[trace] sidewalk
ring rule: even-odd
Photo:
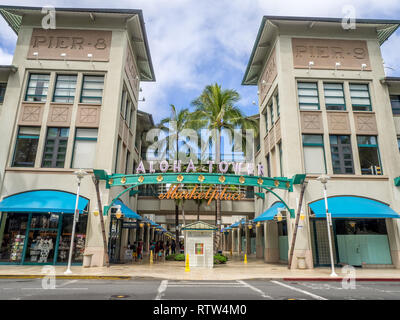
[[[105,267],[84,268],[79,266],[72,266],[72,275],[64,275],[67,266],[55,266],[56,277],[60,279],[101,279],[116,280],[142,278],[164,279],[171,280],[223,280],[276,279],[298,281],[339,281],[346,276],[339,267],[335,270],[339,277],[335,278],[330,278],[330,268],[319,268],[304,270],[288,270],[286,265],[278,264],[266,264],[261,260],[249,259],[248,263],[246,264],[239,260],[234,259],[229,261],[224,265],[215,265],[213,269],[191,268],[189,272],[185,272],[185,267],[184,262],[169,261],[163,262],[158,262],[151,265],[149,263],[137,264],[133,264],[111,265],[109,268]],[[361,281],[400,281],[400,269],[368,269],[356,268],[356,280]],[[42,271],[43,266],[22,266],[0,265],[0,278],[40,278],[45,275]]]

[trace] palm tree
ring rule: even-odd
[[[179,135],[182,130],[188,128],[188,121],[190,113],[187,108],[183,109],[178,112],[173,104],[171,104],[171,117],[164,118],[160,121],[159,128],[164,130],[168,130],[169,134],[167,138],[170,141],[174,141],[174,144],[168,146],[169,150],[169,159],[179,160]],[[175,200],[175,226],[176,244],[178,247],[178,253],[180,249],[179,244],[179,232],[178,228],[179,224],[179,200]],[[168,124],[168,127],[165,125]]]
[[[258,133],[258,127],[257,122],[253,119],[247,118],[235,104],[240,100],[240,95],[236,90],[228,89],[223,89],[216,83],[213,85],[207,85],[199,97],[192,101],[191,105],[196,109],[190,116],[189,126],[194,129],[205,128],[211,130],[216,129],[217,136],[215,146],[215,160],[217,163],[221,161],[221,133],[223,129],[229,130],[232,134],[234,129],[251,129]],[[214,245],[214,251],[217,251],[220,245],[221,215],[221,200],[216,200],[217,231],[216,242]]]

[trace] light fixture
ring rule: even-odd
[[[116,214],[116,218],[119,219],[120,219],[122,215],[121,207],[119,204],[118,207]]]
[[[258,221],[256,226],[259,227],[261,226],[261,223],[259,222]]]
[[[265,85],[266,83],[266,81],[264,80],[262,80],[262,84]]]
[[[300,220],[304,221],[303,220],[305,219],[305,215],[302,211],[300,215]]]
[[[36,60],[41,66],[41,60],[40,62],[38,58],[39,54],[38,52],[33,52],[33,56],[37,57],[36,58]]]
[[[63,59],[66,64],[68,65],[68,61],[67,63],[66,58],[67,54],[65,53],[61,53],[60,55]]]
[[[361,72],[366,71],[364,70],[367,68],[367,64],[363,63],[361,65],[361,71],[360,70],[359,74],[361,77]]]
[[[95,211],[93,211],[93,215],[96,216],[98,216],[99,215],[99,211],[97,210]]]
[[[283,217],[281,211],[279,211],[276,216],[278,221],[278,222],[282,221]]]
[[[308,68],[307,74],[308,73],[310,73],[311,67],[314,66],[314,61],[309,61]]]
[[[341,63],[339,62],[335,62],[335,71],[333,73],[334,75],[337,71],[337,70],[341,65]]]
[[[141,229],[142,228],[144,227],[144,223],[140,223],[139,225]]]

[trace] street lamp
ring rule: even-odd
[[[330,177],[326,175],[322,175],[317,178],[317,180],[321,182],[323,186],[323,189],[325,204],[326,211],[327,227],[328,236],[330,253],[331,265],[331,269],[332,271],[330,276],[333,277],[337,277],[337,275],[335,272],[334,266],[333,251],[331,235],[331,229],[332,221],[331,216],[328,210],[327,191],[326,185]]]
[[[78,221],[79,215],[79,210],[78,208],[79,198],[81,179],[88,174],[83,169],[79,169],[79,170],[74,172],[74,176],[76,174],[78,186],[77,184],[77,190],[75,208],[73,219],[72,231],[71,238],[70,249],[69,254],[68,265],[67,270],[63,273],[66,274],[72,274],[71,267],[72,256],[74,241],[76,222]]]

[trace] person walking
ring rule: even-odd
[[[139,261],[140,263],[142,259],[142,244],[143,243],[139,242],[137,248],[137,258]]]
[[[175,240],[172,240],[171,247],[171,253],[173,254],[177,253],[175,252],[176,248],[176,245]]]
[[[132,253],[134,261],[137,262],[138,259],[136,258],[138,258],[137,253],[137,242],[134,242],[133,246],[132,244]]]

